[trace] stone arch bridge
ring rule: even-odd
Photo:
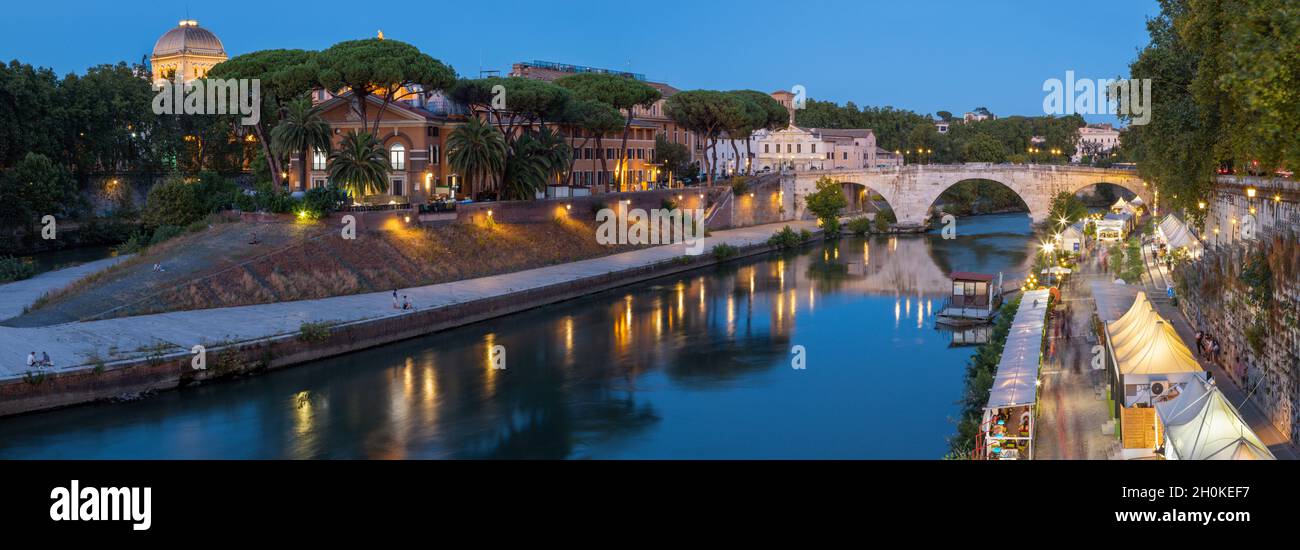
[[[1136,194],[1149,205],[1154,204],[1152,189],[1131,170],[1059,165],[1038,165],[970,163],[955,165],[912,165],[895,168],[790,172],[782,173],[782,188],[792,189],[795,199],[795,218],[805,218],[803,197],[814,191],[819,177],[828,176],[840,182],[866,187],[880,194],[894,210],[899,226],[921,226],[928,221],[930,208],[945,190],[962,181],[980,179],[995,181],[1015,191],[1025,201],[1033,222],[1041,222],[1047,216],[1052,198],[1062,191],[1072,193],[1098,183],[1108,183],[1120,186]]]

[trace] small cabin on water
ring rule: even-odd
[[[955,272],[950,275],[952,283],[951,295],[946,299],[940,312],[936,316],[936,323],[952,326],[963,326],[988,322],[995,316],[1001,304],[1002,294],[1002,274],[991,274],[968,272]]]

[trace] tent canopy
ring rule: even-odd
[[[1042,339],[1049,295],[1049,290],[1038,290],[1024,293],[1010,328],[990,393],[987,410],[1034,403],[1036,398],[1038,371]]]
[[[1172,214],[1164,216],[1159,225],[1158,229],[1167,244],[1172,248],[1179,248],[1184,247],[1188,248],[1189,252],[1198,253],[1202,248],[1201,243],[1188,229],[1185,223]]]
[[[1268,448],[1242,419],[1235,408],[1226,399],[1216,386],[1200,379],[1194,379],[1184,386],[1182,395],[1170,401],[1156,404],[1157,414],[1164,426],[1168,445],[1175,456],[1183,460],[1276,460]]]
[[[1108,324],[1106,328],[1119,372],[1124,375],[1145,375],[1187,373],[1200,374],[1203,370],[1170,323],[1159,315],[1143,293],[1138,293],[1129,311],[1118,319]]]

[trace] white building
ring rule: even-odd
[[[1101,124],[1094,126],[1086,126],[1079,129],[1079,138],[1076,144],[1076,151],[1071,162],[1080,162],[1085,155],[1107,153],[1119,146],[1119,131],[1114,129],[1110,124]]]
[[[714,168],[715,175],[722,176],[744,171],[752,165],[753,172],[776,171],[783,169],[799,171],[874,168],[882,168],[902,165],[902,157],[877,146],[876,137],[871,129],[829,129],[803,128],[795,125],[793,94],[778,90],[770,95],[789,110],[790,124],[785,129],[773,131],[762,130],[755,132],[748,141],[735,140],[723,139],[718,140],[715,151],[705,151],[711,160],[716,157]]]

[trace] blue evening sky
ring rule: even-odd
[[[381,28],[387,37],[410,42],[465,75],[477,75],[480,68],[508,71],[513,61],[544,60],[627,70],[682,88],[777,90],[803,84],[811,98],[870,105],[891,105],[925,113],[946,110],[959,114],[983,105],[999,115],[1042,114],[1043,82],[1073,69],[1079,77],[1106,78],[1127,75],[1127,66],[1147,40],[1145,21],[1159,12],[1155,0],[1095,0],[1069,3],[1022,0],[959,1],[659,0],[654,2],[509,0],[464,0],[449,2],[367,2],[324,0],[293,2],[228,0],[205,2],[134,0],[100,1],[68,0],[54,3],[28,1],[7,3],[0,19],[0,58],[50,67],[61,74],[104,63],[138,62],[160,36],[188,14],[221,38],[230,55],[271,48],[321,49],[341,40],[374,36]],[[1086,117],[1103,122],[1113,117]]]

